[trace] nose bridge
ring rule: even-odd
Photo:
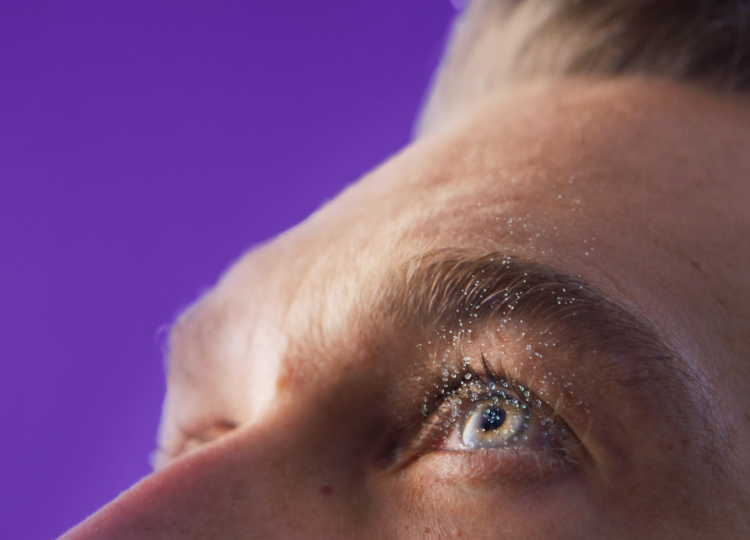
[[[346,507],[352,505],[352,499],[335,492],[342,484],[352,484],[342,479],[352,470],[343,461],[321,457],[320,445],[309,437],[314,432],[296,429],[294,423],[263,422],[221,439],[179,460],[163,470],[144,479],[64,536],[61,540],[187,539],[226,538],[251,539],[274,538],[314,538],[312,532],[319,527],[326,537],[344,537]]]

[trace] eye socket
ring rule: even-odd
[[[526,408],[515,398],[504,395],[494,395],[476,402],[472,408],[466,412],[463,420],[458,427],[458,436],[462,444],[467,448],[493,448],[516,447],[519,443],[523,444],[528,438],[524,433],[532,424],[533,418]]]

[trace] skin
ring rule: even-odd
[[[513,86],[493,95],[461,119],[418,140],[297,227],[242,257],[212,290],[178,320],[172,334],[169,381],[156,471],[66,535],[63,539],[470,538],[474,539],[673,538],[741,538],[750,536],[750,256],[750,107],[740,99],[663,82],[639,80],[556,80]],[[404,418],[421,418],[417,377],[430,379],[429,357],[458,346],[434,328],[394,324],[377,302],[388,281],[413,257],[442,248],[461,248],[478,254],[496,252],[546,264],[587,282],[654,329],[680,355],[680,373],[627,386],[611,373],[628,358],[595,363],[594,352],[546,356],[536,373],[550,373],[549,381],[575,381],[558,414],[576,435],[571,461],[547,468],[545,451],[478,450],[451,446],[453,439],[435,439],[409,461],[382,449],[409,447],[426,426],[403,430]],[[518,326],[490,330],[479,325],[464,349],[476,359],[480,348],[492,366],[524,381],[543,397],[545,382],[520,360],[525,342]],[[550,333],[564,344],[566,329],[555,326]]]

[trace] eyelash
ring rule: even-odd
[[[575,463],[571,453],[576,438],[565,421],[558,415],[556,408],[549,405],[534,392],[500,369],[492,368],[483,353],[480,353],[481,364],[479,369],[475,368],[469,359],[458,353],[458,361],[454,367],[455,383],[443,388],[439,394],[433,394],[437,399],[431,408],[423,406],[422,432],[418,438],[419,455],[434,448],[440,450],[441,445],[465,420],[465,416],[472,411],[472,407],[483,400],[497,396],[507,400],[517,401],[541,426],[549,427],[555,444],[544,448],[536,448],[537,452],[543,451],[548,456],[567,463]],[[494,451],[525,451],[517,448],[498,448]],[[466,453],[477,450],[465,448]]]

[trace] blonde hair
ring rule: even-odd
[[[574,76],[602,77],[635,76],[664,78],[703,85],[718,91],[744,91],[750,88],[750,0],[474,0],[456,22],[443,62],[437,73],[430,93],[417,127],[417,134],[433,129],[480,99],[510,82],[538,78],[556,78]]]

